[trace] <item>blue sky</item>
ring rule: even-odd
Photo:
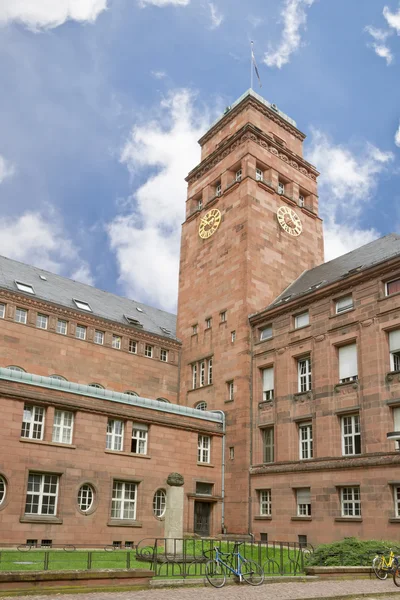
[[[200,160],[197,140],[219,114],[249,87],[250,40],[254,40],[254,48],[263,87],[254,89],[297,121],[299,128],[306,133],[305,155],[321,172],[319,184],[321,214],[325,220],[327,260],[392,231],[400,232],[400,87],[400,3],[393,0],[213,0],[0,0],[0,69],[3,89],[0,95],[0,253],[171,311],[176,307],[180,225],[183,220],[186,192],[185,175]]]

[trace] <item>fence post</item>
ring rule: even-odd
[[[126,555],[126,568],[129,569],[130,569],[131,565],[130,554],[131,554],[129,550],[127,550]]]
[[[48,570],[49,566],[49,551],[45,551],[44,556],[44,570]]]
[[[91,570],[92,566],[92,552],[90,551],[88,551],[87,556],[87,570]]]

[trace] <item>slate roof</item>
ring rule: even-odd
[[[98,317],[103,318],[128,326],[130,326],[124,315],[140,321],[143,327],[139,328],[132,326],[133,331],[145,331],[171,339],[176,339],[176,315],[137,302],[49,272],[29,265],[0,256],[0,288],[6,289],[66,307],[82,314],[91,314]],[[18,290],[15,281],[31,285],[35,291],[35,295]],[[78,309],[73,300],[74,298],[89,304],[93,312]],[[169,334],[161,328],[171,332]]]
[[[361,272],[375,265],[400,255],[400,235],[392,233],[328,262],[322,264],[305,272],[287,288],[276,299],[266,310],[280,305],[286,298],[290,301],[318,289],[333,283],[355,273]]]

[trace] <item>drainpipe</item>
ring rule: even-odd
[[[250,377],[249,388],[250,404],[249,408],[250,430],[249,458],[248,487],[248,533],[254,541],[254,535],[251,530],[252,530],[252,490],[251,469],[253,462],[253,430],[254,426],[253,421],[253,367],[254,345],[253,328],[249,322],[250,330]]]
[[[209,412],[211,412],[220,414],[222,417],[222,428],[223,432],[222,445],[222,454],[221,477],[222,480],[221,485],[221,494],[222,498],[221,517],[221,532],[225,535],[225,455],[226,433],[226,416],[223,410],[213,410]]]

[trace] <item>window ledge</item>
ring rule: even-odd
[[[309,391],[301,392],[300,392],[293,394],[293,398],[295,401],[302,400],[306,400],[304,399],[310,400],[313,398],[313,394],[312,390],[307,390]]]
[[[107,522],[107,526],[114,527],[135,527],[140,528],[142,527],[142,523],[138,521],[129,519],[111,519]]]
[[[224,404],[226,404],[234,402],[234,399],[226,399],[228,400],[224,400]]]
[[[386,381],[388,382],[392,382],[397,378],[398,381],[400,381],[400,371],[391,371],[386,374]]]
[[[356,309],[354,307],[347,310],[341,311],[343,312],[336,313],[330,316],[329,319],[334,319],[343,315],[346,314],[350,313],[355,312]]]
[[[214,468],[215,468],[215,465],[208,463],[201,462],[197,462],[197,466],[203,467]]]
[[[20,442],[37,444],[47,446],[52,446],[70,449],[76,449],[76,445],[59,443],[46,441],[44,440],[37,440],[29,438],[24,438],[20,437]]]
[[[22,523],[34,523],[55,524],[63,524],[63,519],[59,517],[55,516],[45,515],[24,515],[18,520]]]
[[[272,520],[272,516],[268,515],[256,515],[254,518],[254,520]]]
[[[312,517],[310,516],[292,516],[291,519],[291,521],[312,521]]]
[[[397,292],[389,295],[385,295],[380,298],[376,301],[381,302],[382,302],[389,299],[389,298],[396,297],[400,296],[400,292]]]
[[[108,454],[126,456],[138,458],[151,459],[151,456],[146,454],[142,454],[127,452],[121,451],[107,450],[107,448],[104,452]]]
[[[400,523],[400,517],[392,517],[394,518],[389,518],[389,523]]]
[[[294,328],[289,330],[289,334],[292,333],[299,331],[301,331],[311,327],[311,323],[308,324],[303,326],[297,327]]]
[[[344,382],[335,384],[334,389],[334,391],[338,393],[341,389],[345,389],[349,387],[351,387],[356,390],[357,390],[359,386],[360,380],[356,380],[354,381]]]
[[[208,388],[212,386],[213,386],[212,382],[211,384],[208,384],[194,388],[189,389],[188,392],[188,393],[197,391],[202,390],[206,389],[204,388]]]
[[[335,522],[361,522],[363,521],[362,517],[337,517],[333,520],[335,520]]]

